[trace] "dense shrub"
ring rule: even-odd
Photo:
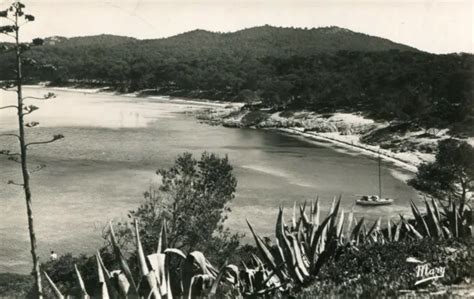
[[[442,241],[427,238],[415,241],[406,241],[383,244],[366,244],[356,249],[347,249],[337,258],[321,269],[316,283],[297,296],[303,298],[312,298],[323,295],[328,296],[334,295],[367,298],[372,298],[384,296],[396,296],[399,290],[408,289],[416,289],[413,284],[416,280],[416,264],[407,262],[407,258],[413,257],[421,261],[426,261],[433,267],[441,266],[446,268],[445,277],[438,280],[440,284],[447,285],[456,284],[473,277],[472,268],[474,261],[474,254],[471,249],[472,240],[446,240]]]

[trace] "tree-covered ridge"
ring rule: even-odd
[[[214,33],[202,30],[196,30],[168,38],[149,40],[138,40],[125,37],[106,35],[65,39],[56,37],[53,43],[48,39],[43,47],[36,47],[25,55],[44,65],[54,65],[56,70],[30,68],[27,73],[31,79],[52,81],[56,84],[62,84],[72,80],[100,83],[122,91],[132,91],[152,89],[161,94],[198,97],[220,100],[262,100],[266,106],[278,109],[299,108],[319,111],[354,110],[368,112],[371,116],[391,120],[409,121],[426,127],[437,127],[472,128],[474,67],[473,55],[467,54],[438,55],[427,53],[383,39],[335,27],[312,29],[279,28],[268,26],[247,29],[232,33]],[[0,79],[10,79],[13,62],[11,54],[5,52],[0,58]]]

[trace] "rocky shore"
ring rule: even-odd
[[[377,156],[415,173],[419,164],[426,162],[433,161],[437,145],[439,141],[450,137],[445,130],[427,130],[420,128],[414,129],[405,123],[393,122],[379,122],[365,117],[359,113],[336,113],[320,114],[309,111],[289,111],[275,112],[265,109],[250,109],[242,104],[208,108],[198,111],[196,117],[202,121],[214,125],[222,125],[228,127],[266,129],[275,129],[285,133],[301,136],[316,141],[330,142],[335,145],[357,151],[366,155]]]

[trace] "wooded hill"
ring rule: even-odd
[[[466,128],[473,128],[474,59],[472,54],[435,55],[384,39],[367,35],[336,27],[309,29],[281,28],[262,26],[229,33],[215,33],[202,30],[197,30],[162,39],[144,40],[108,35],[69,38],[55,37],[46,39],[43,46],[34,47],[24,55],[34,62],[25,72],[30,80],[47,80],[59,85],[74,80],[110,86],[120,91],[133,91],[147,89],[156,89],[156,93],[207,98],[219,100],[261,100],[268,106],[277,109],[309,109],[324,112],[339,110],[354,110],[368,112],[371,116],[391,120],[395,119],[429,127],[450,127],[466,133]],[[0,57],[0,80],[12,79],[14,62],[12,53],[6,50]],[[37,67],[45,64],[53,65],[56,69]]]

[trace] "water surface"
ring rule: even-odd
[[[336,148],[331,144],[313,142],[276,132],[247,129],[233,129],[199,123],[187,111],[201,108],[184,103],[171,103],[165,99],[152,99],[61,91],[55,91],[59,98],[45,102],[33,102],[41,109],[29,118],[41,123],[40,127],[28,130],[29,141],[47,139],[54,134],[63,133],[67,138],[56,143],[32,148],[30,152],[30,169],[39,164],[47,164],[46,168],[32,175],[33,204],[37,237],[41,258],[47,260],[49,250],[53,249],[59,253],[92,253],[102,244],[101,233],[103,225],[111,219],[124,219],[128,211],[137,207],[143,200],[142,193],[158,180],[155,173],[158,168],[169,167],[177,155],[186,151],[198,156],[204,151],[228,155],[238,181],[237,193],[227,225],[235,231],[247,233],[246,218],[255,225],[257,231],[263,234],[272,234],[278,205],[282,204],[289,209],[296,202],[314,199],[319,195],[323,208],[327,210],[334,196],[342,196],[344,210],[354,209],[357,214],[373,219],[409,212],[408,200],[418,195],[402,181],[410,174],[390,164],[382,164],[382,174],[384,195],[396,198],[395,205],[373,208],[353,206],[358,194],[377,193],[378,183],[377,161],[350,151]],[[21,181],[20,170],[17,164],[0,157],[0,196],[2,207],[0,211],[0,272],[13,272],[28,273],[30,269],[29,242],[24,198],[21,188],[3,183],[11,179]],[[0,131],[9,131],[15,128],[15,111],[0,110]],[[13,139],[0,137],[0,148],[14,149],[16,145]],[[14,95],[3,92],[0,96],[0,105],[13,103]],[[48,89],[28,88],[25,92],[33,96],[44,94]]]

